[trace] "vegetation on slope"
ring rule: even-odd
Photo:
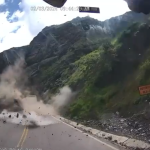
[[[67,112],[66,111],[66,116],[73,118],[87,119],[91,118],[96,119],[100,117],[102,113],[109,112],[118,111],[123,113],[127,116],[127,109],[133,112],[140,111],[143,107],[139,108],[141,105],[142,99],[139,94],[138,86],[148,84],[150,84],[150,79],[149,75],[150,71],[150,42],[150,28],[148,24],[134,23],[125,30],[119,34],[113,39],[100,39],[97,41],[91,43],[83,38],[74,44],[62,54],[59,58],[55,57],[53,62],[49,65],[44,65],[40,67],[40,72],[36,78],[38,79],[38,83],[40,83],[49,88],[50,95],[55,92],[61,87],[65,85],[69,85],[73,90],[78,92],[78,95],[76,99],[70,106]]]
[[[67,114],[71,117],[78,118],[99,118],[103,112],[121,111],[127,113],[127,108],[130,108],[131,111],[137,111],[137,105],[141,99],[138,90],[138,86],[148,84],[150,83],[150,79],[149,75],[150,71],[150,59],[149,55],[150,51],[149,49],[150,31],[148,24],[142,24],[134,23],[134,24],[121,33],[120,35],[108,43],[103,45],[99,49],[94,51],[87,55],[80,58],[76,63],[80,64],[74,73],[71,75],[70,80],[74,79],[78,79],[79,76],[85,80],[85,84],[83,89],[80,93],[78,99],[71,106]],[[88,69],[85,68],[92,68]]]

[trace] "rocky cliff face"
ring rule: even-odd
[[[138,14],[131,12],[124,14],[124,15],[112,18],[108,20],[102,22],[92,18],[88,17],[80,18],[78,17],[70,21],[60,25],[57,25],[44,28],[31,42],[30,45],[17,48],[12,48],[1,53],[0,54],[0,73],[5,69],[7,65],[11,65],[19,58],[23,55],[25,56],[25,60],[27,64],[27,71],[29,75],[35,82],[40,80],[42,89],[50,88],[53,86],[62,74],[62,70],[67,68],[69,64],[71,64],[82,56],[88,53],[97,48],[101,45],[102,40],[107,38],[111,38],[129,25],[134,22],[146,22],[148,19],[148,17],[142,14]],[[55,64],[62,58],[64,59],[63,63],[65,63],[62,68],[58,68],[53,75],[55,77],[47,76],[43,75],[42,71]],[[75,55],[70,55],[72,51]],[[50,86],[49,84],[53,84]]]
[[[89,30],[87,30],[86,34],[89,39],[92,40],[94,36],[94,40],[98,38],[110,37],[111,35],[112,37],[114,36],[119,32],[126,28],[126,27],[130,25],[134,22],[147,22],[148,16],[145,15],[132,12],[128,12],[124,14],[104,21],[99,21],[95,19],[88,17],[81,18],[79,17],[76,18],[71,21],[74,25],[81,25],[81,27],[87,24],[90,26]]]
[[[0,73],[2,73],[5,68],[9,65],[13,65],[17,59],[21,58],[25,56],[26,56],[28,50],[28,46],[24,46],[22,47],[12,48],[8,50],[6,50],[1,53],[0,54]]]

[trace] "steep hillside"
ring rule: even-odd
[[[41,95],[45,91],[49,90],[48,94],[49,96],[57,91],[61,87],[68,84],[74,91],[78,91],[78,96],[75,102],[71,105],[66,113],[67,116],[74,118],[76,117],[81,118],[98,118],[102,113],[107,112],[119,111],[125,113],[124,108],[129,108],[136,112],[139,105],[134,105],[140,102],[139,101],[138,86],[144,84],[149,84],[149,75],[148,77],[149,69],[149,46],[150,36],[149,17],[142,14],[137,14],[132,12],[128,12],[121,16],[112,18],[103,22],[97,20],[89,17],[79,18],[79,17],[60,25],[51,26],[45,28],[31,41],[30,45],[18,48],[12,48],[0,54],[0,73],[9,65],[13,64],[15,60],[23,56],[24,54],[26,63],[26,70],[28,74],[30,82],[38,90]]]
[[[148,22],[148,17],[141,14],[137,14],[132,12],[129,12],[124,15],[107,20],[103,22],[97,20],[89,17],[80,18],[76,18],[71,21],[65,23],[60,25],[55,26],[47,27],[40,32],[32,41],[29,46],[29,50],[26,56],[26,61],[29,67],[27,69],[30,73],[33,82],[37,83],[38,82],[42,83],[37,88],[41,91],[45,91],[48,89],[50,89],[52,93],[60,87],[64,85],[68,82],[68,75],[74,71],[70,69],[73,68],[73,63],[83,56],[93,51],[98,48],[101,44],[114,37],[115,35],[135,21],[142,22]],[[76,89],[83,86],[81,81],[80,84],[82,85],[73,84],[72,87]]]
[[[77,101],[70,107],[69,113],[71,117],[92,118],[98,118],[102,113],[107,112],[114,112],[118,111],[125,115],[133,114],[137,112],[139,113],[146,107],[138,103],[146,102],[142,100],[145,97],[140,97],[138,87],[142,85],[146,85],[150,83],[149,71],[150,45],[149,41],[150,39],[150,26],[147,24],[134,23],[134,24],[130,26],[124,31],[115,38],[106,44],[104,44],[98,49],[92,52],[87,55],[82,57],[75,63],[77,66],[76,70],[73,75],[71,75],[70,79],[74,79],[72,77],[78,78],[79,74],[84,81],[86,77],[85,85],[79,96]]]

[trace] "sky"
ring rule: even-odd
[[[53,6],[49,5],[43,1],[41,0],[0,0],[0,52],[1,52],[10,48],[14,47],[18,47],[26,45],[28,45],[32,40],[44,27],[63,23],[79,16],[80,17],[89,16],[98,20],[103,21],[112,17],[113,17],[124,14],[125,12],[129,11],[129,9],[125,1],[123,0],[67,0],[66,4],[62,7],[66,8],[63,11],[58,8],[55,11]],[[84,6],[99,7],[100,9],[100,14],[80,13],[75,9],[79,6]],[[49,8],[49,10],[41,11],[38,8],[35,12],[31,9],[35,6],[37,8],[41,7],[46,8],[50,7]],[[71,7],[74,8],[74,11],[68,11],[67,9]]]

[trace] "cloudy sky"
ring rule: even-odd
[[[10,48],[13,47],[20,47],[18,46],[28,45],[33,38],[46,26],[48,26],[56,24],[60,24],[72,19],[78,16],[83,17],[88,15],[99,20],[105,20],[115,16],[121,15],[129,10],[126,3],[122,0],[68,0],[64,6],[64,7],[69,8],[67,7],[72,7],[76,8],[78,6],[88,6],[99,7],[101,12],[98,14],[79,13],[78,11],[62,11],[58,8],[57,11],[33,11],[30,9],[34,6],[39,7],[43,6],[44,7],[53,7],[40,0],[0,0],[0,52]]]

